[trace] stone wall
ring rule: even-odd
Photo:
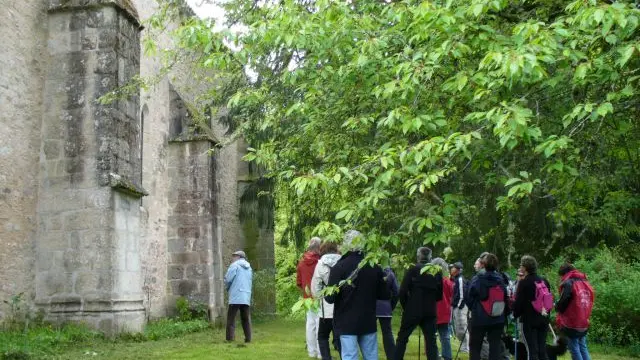
[[[44,309],[50,319],[64,321],[75,319],[90,323],[107,333],[141,330],[144,323],[139,246],[139,198],[144,192],[140,186],[140,143],[139,102],[137,93],[108,105],[100,105],[96,99],[128,82],[139,70],[139,22],[128,6],[110,1],[69,1],[62,4],[52,0],[49,10],[48,56],[50,60],[45,78],[43,124],[41,135],[40,178],[37,217],[39,227],[36,240],[36,304]]]
[[[130,80],[138,71],[142,77],[154,77],[163,66],[159,58],[142,54],[137,20],[151,17],[158,4],[153,0],[37,0],[10,2],[0,13],[0,32],[6,35],[0,55],[0,67],[11,70],[0,72],[0,201],[0,301],[24,291],[26,301],[48,310],[52,320],[85,320],[107,332],[140,330],[145,319],[171,315],[178,295],[208,303],[214,321],[224,315],[223,276],[233,251],[248,248],[255,269],[273,266],[272,230],[239,220],[239,202],[244,186],[252,179],[244,176],[247,165],[240,160],[246,145],[238,140],[211,155],[206,152],[217,141],[226,142],[226,128],[215,121],[212,125],[216,139],[190,136],[191,121],[182,100],[193,106],[206,85],[187,61],[144,91],[107,105],[99,105],[96,99]],[[167,32],[153,35],[159,49],[174,47]],[[146,189],[149,195],[140,199]]]
[[[0,233],[0,318],[4,317],[2,301],[20,293],[24,293],[24,299],[29,303],[33,301],[35,252],[34,247],[36,228],[35,212],[37,201],[38,170],[42,113],[43,69],[46,65],[46,3],[42,1],[11,1],[3,3],[0,13],[0,34],[3,34],[0,55]]]
[[[142,199],[143,210],[141,227],[140,250],[142,259],[143,287],[148,318],[159,318],[167,315],[167,290],[168,286],[167,273],[168,256],[167,249],[167,222],[169,209],[168,200],[169,189],[168,150],[170,115],[170,85],[168,79],[164,78],[152,86],[141,91],[142,155],[142,183],[144,188],[150,194]],[[162,69],[162,64],[156,56],[142,56],[140,66],[140,74],[144,79],[153,77]],[[155,1],[143,0],[135,0],[134,3],[142,22],[153,14],[158,5]],[[156,38],[159,48],[169,47],[170,43],[167,34]],[[149,37],[149,29],[144,29],[140,38]]]

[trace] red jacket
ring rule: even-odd
[[[447,324],[451,322],[452,309],[451,305],[454,291],[454,283],[447,277],[443,277],[443,295],[442,300],[437,302],[437,324]]]
[[[561,286],[561,295],[556,307],[557,313],[556,322],[559,328],[568,329],[580,332],[585,332],[589,326],[589,322],[594,302],[594,290],[588,282],[585,275],[576,270],[573,270],[563,276]]]
[[[311,289],[311,280],[316,266],[320,257],[318,253],[307,251],[303,255],[297,266],[297,285],[303,292],[303,298],[312,298]]]

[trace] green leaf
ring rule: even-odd
[[[619,67],[624,67],[634,53],[636,48],[632,45],[630,45],[620,51],[621,57],[617,63],[621,66]]]
[[[481,15],[483,11],[483,4],[479,3],[474,5],[473,4],[472,11],[473,15],[477,17]]]
[[[340,211],[336,214],[335,219],[338,220],[345,218],[351,211],[352,210],[345,209]]]
[[[511,178],[505,183],[505,187],[510,186],[518,182],[523,181],[519,178]]]
[[[609,113],[613,113],[613,105],[609,102],[605,102],[607,103],[604,103],[599,106],[598,107],[596,111],[599,116],[604,117]]]

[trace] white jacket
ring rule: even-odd
[[[311,291],[314,298],[320,298],[320,293],[328,283],[331,268],[336,264],[341,257],[341,254],[326,254],[321,257],[316,266],[311,281]],[[320,318],[333,318],[333,313],[334,305],[327,303],[323,298],[320,309]]]

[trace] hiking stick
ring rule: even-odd
[[[464,341],[466,337],[468,330],[468,323],[466,328],[465,329],[465,333],[464,331],[463,337],[460,342],[460,345],[456,354],[455,360],[458,360],[458,358],[461,348],[464,343]]]
[[[514,335],[515,339],[514,344],[514,360],[517,360],[518,339],[519,330],[518,327],[518,321],[516,318],[515,322]]]
[[[421,347],[420,345],[421,341],[421,337],[423,336],[421,332],[419,330],[419,335],[418,352],[418,360],[420,360],[421,352]]]
[[[558,342],[558,338],[552,326],[551,325],[550,323],[549,325],[548,325],[551,332],[553,336],[553,341],[554,345],[557,345]]]

